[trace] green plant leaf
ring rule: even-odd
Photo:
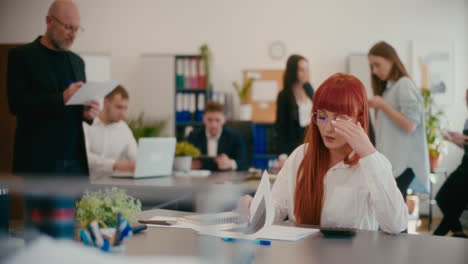
[[[156,137],[160,136],[165,127],[167,123],[167,120],[146,120],[143,113],[140,113],[136,119],[131,119],[126,121],[134,136],[137,141],[143,137]]]
[[[440,152],[446,152],[446,143],[443,138],[443,134],[442,132],[445,127],[446,119],[444,111],[440,109],[438,109],[433,98],[431,90],[426,88],[421,88],[421,94],[424,100],[425,120],[425,125],[426,137],[430,155],[435,155]]]
[[[190,156],[194,158],[196,158],[200,156],[201,152],[199,149],[192,144],[186,141],[181,141],[176,144],[176,147],[175,156]]]
[[[114,227],[117,221],[116,218],[118,212],[122,213],[122,217],[126,220],[130,222],[134,221],[135,215],[141,211],[141,203],[139,200],[127,195],[125,190],[114,187],[110,189],[108,188],[91,192],[90,191],[86,191],[82,198],[76,204],[76,217],[78,222],[83,226],[87,224],[91,220],[96,218],[103,222],[110,227]]]

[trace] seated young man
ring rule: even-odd
[[[187,140],[201,150],[203,157],[192,162],[192,169],[223,170],[245,170],[248,168],[247,153],[245,144],[240,133],[232,129],[223,127],[226,121],[223,105],[215,102],[207,102],[203,119],[204,127],[200,129],[191,132]]]
[[[104,102],[103,109],[99,116],[94,120],[92,125],[84,124],[84,128],[90,175],[111,175],[114,170],[134,172],[135,167],[135,163],[137,152],[137,144],[132,132],[126,123],[122,120],[126,113],[128,108],[129,94],[123,87],[119,85],[110,93],[105,97]]]

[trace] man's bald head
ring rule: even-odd
[[[70,0],[56,0],[50,6],[46,20],[47,24],[47,30],[46,35],[52,46],[57,50],[68,50],[73,43],[77,33],[80,28],[80,15],[79,10],[75,3]]]
[[[79,10],[75,3],[70,0],[55,0],[51,5],[48,12],[48,16],[59,16],[66,15],[72,13],[79,17]]]

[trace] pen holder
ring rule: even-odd
[[[127,221],[122,219],[119,225],[115,228],[100,228],[97,219],[88,224],[86,227],[79,230],[79,239],[84,245],[97,248],[104,252],[121,253],[125,252],[126,249],[125,240],[133,235],[132,228]]]

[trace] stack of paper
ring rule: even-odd
[[[268,173],[265,171],[262,177],[258,188],[250,207],[250,211],[251,219],[248,225],[240,223],[240,216],[234,212],[228,212],[212,214],[206,214],[194,215],[181,218],[171,217],[155,217],[150,220],[173,221],[177,223],[165,227],[169,227],[190,228],[196,230],[201,234],[219,237],[230,238],[237,238],[253,240],[260,239],[269,239],[289,241],[296,241],[318,232],[318,229],[302,228],[287,226],[272,225],[276,214],[273,206]],[[226,231],[235,227],[236,231]]]
[[[238,232],[218,230],[213,231],[212,229],[201,229],[199,233],[220,237],[251,239],[251,240],[258,239],[270,239],[290,241],[295,241],[306,237],[319,231],[318,229],[301,228],[295,227],[272,225],[275,217],[275,211],[273,206],[268,173],[265,171],[250,207],[250,213],[251,219],[246,232]]]
[[[98,100],[102,99],[114,89],[117,87],[118,83],[117,81],[111,81],[107,82],[88,82],[83,85],[70,99],[65,105],[83,105],[87,103],[92,100]]]

